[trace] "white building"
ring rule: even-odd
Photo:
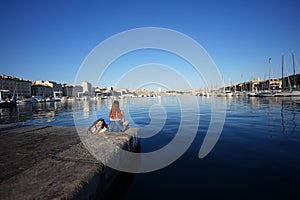
[[[93,89],[91,83],[87,82],[88,81],[83,81],[82,84],[83,91],[82,92],[87,96],[94,96],[94,95],[93,92],[94,94]]]

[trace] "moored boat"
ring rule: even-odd
[[[202,95],[208,97],[210,96],[210,93],[208,92],[206,92]]]
[[[272,91],[266,90],[261,92],[260,92],[256,95],[259,97],[275,97],[275,93],[270,92]]]
[[[0,108],[8,108],[16,106],[16,100],[17,102],[16,96],[11,97],[10,92],[9,90],[0,90]]]
[[[51,97],[48,97],[46,100],[46,102],[49,102],[52,103],[56,101]]]
[[[60,97],[56,97],[55,96],[54,101],[59,102],[61,101],[61,98]]]
[[[219,97],[226,97],[226,93],[220,93],[216,95]]]
[[[296,97],[300,96],[300,91],[297,91],[295,90],[290,93],[291,97]]]
[[[278,93],[274,96],[279,97],[299,97],[300,95],[300,91],[293,90],[295,91],[287,91]]]
[[[232,97],[233,95],[234,94],[230,91],[225,91],[226,97]]]
[[[250,92],[246,95],[248,95],[248,97],[257,97],[259,95],[255,92]]]
[[[285,87],[286,83],[287,82],[283,81],[284,79],[284,73],[283,75],[284,70],[284,66],[285,64],[284,59],[284,55],[282,55],[282,85],[283,91],[277,94],[276,95],[276,96],[283,97],[298,97],[300,96],[300,92],[297,88],[296,76],[295,61],[295,57],[293,52],[292,54],[293,72],[293,87],[289,78],[289,76],[287,76],[288,82],[288,87]]]

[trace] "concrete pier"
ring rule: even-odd
[[[111,190],[117,182],[120,172],[106,166],[94,158],[85,148],[78,135],[75,127],[55,126],[26,126],[2,125],[0,128],[0,193],[1,199],[97,199],[107,195],[107,191]],[[97,141],[100,146],[103,139],[99,134],[103,134],[121,148],[126,150],[135,152],[139,151],[139,140],[135,139],[140,130],[136,128],[132,128],[122,133],[100,133],[93,135],[87,135],[87,139]],[[113,155],[114,148],[112,148],[110,153]]]

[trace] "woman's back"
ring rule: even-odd
[[[124,117],[124,113],[120,110],[119,106],[119,102],[118,101],[114,101],[111,109],[109,115],[110,120],[109,129],[111,131],[122,131],[126,130],[127,127],[129,123],[129,120],[125,121]]]
[[[114,102],[110,111],[110,115],[109,113],[110,120],[119,120],[123,118],[123,114],[119,107],[119,103],[118,101],[114,101]]]
[[[114,111],[112,108],[109,115],[111,121],[112,120],[121,120],[123,117],[123,112],[121,110],[117,111]]]

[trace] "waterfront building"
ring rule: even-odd
[[[13,77],[15,76],[0,75],[0,90],[9,90],[11,94],[16,96],[19,98],[26,97],[30,97],[31,95],[31,81],[25,80],[24,80],[21,78]]]
[[[279,79],[272,79],[268,80],[260,81],[257,87],[259,91],[260,90],[277,90],[281,89],[282,85],[282,81]]]
[[[45,98],[48,97],[52,97],[53,95],[53,88],[49,87],[51,86],[39,85],[32,85],[31,88],[31,95],[34,96],[40,96]]]
[[[255,91],[259,89],[260,78],[258,77],[254,78],[253,78],[251,82],[250,89],[249,91]]]
[[[82,93],[83,91],[83,87],[78,85],[68,84],[64,84],[62,88],[63,88],[63,96],[74,97],[78,97],[78,93]]]
[[[260,81],[259,77],[255,78],[254,78],[250,81],[237,84],[230,85],[226,87],[225,86],[225,90],[232,91],[260,91],[267,90],[278,91],[282,89],[282,80],[280,79],[276,79],[264,80]],[[220,90],[222,89],[221,87]]]
[[[94,96],[93,93],[94,93],[92,89],[92,84],[86,81],[83,81],[82,84],[83,91],[81,92],[83,92],[85,96]]]
[[[300,88],[300,74],[294,74],[296,75],[292,75],[284,77],[283,76],[282,90],[290,90],[294,89],[299,90]]]
[[[50,96],[54,97],[58,94],[61,94],[63,92],[62,85],[57,83],[53,81],[47,81],[37,80],[32,83],[33,86],[36,85],[50,87],[52,90],[51,96],[50,94],[49,96],[47,92],[47,97]],[[38,91],[46,91],[46,89],[48,93],[48,89],[41,87],[33,87],[36,89],[35,92]],[[39,95],[42,96],[44,95]],[[41,89],[38,89],[39,88]]]
[[[38,81],[34,81],[33,84],[34,85],[39,85],[48,86],[52,88],[53,88],[53,92],[60,92],[58,91],[62,92],[63,91],[62,86],[62,85],[57,83],[53,81],[48,81],[36,80]]]

